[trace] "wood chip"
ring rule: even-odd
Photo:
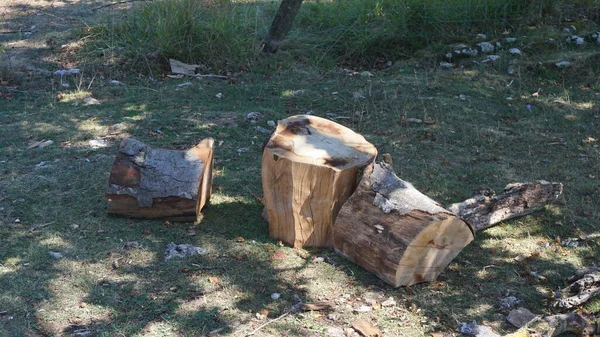
[[[361,335],[365,337],[381,337],[383,336],[380,330],[374,326],[369,322],[365,320],[361,320],[359,321],[351,323],[351,327],[355,330]]]
[[[321,302],[307,303],[302,303],[301,308],[302,311],[316,311],[329,310],[333,309],[334,305],[332,302],[324,301],[319,301]]]

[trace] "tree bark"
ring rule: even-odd
[[[564,309],[569,309],[577,307],[586,302],[593,297],[600,295],[600,267],[590,267],[592,268],[583,269],[576,272],[574,276],[569,279],[570,285],[561,291],[561,298],[556,301],[554,305],[559,308]]]
[[[280,6],[268,33],[263,42],[263,52],[268,53],[275,53],[278,49],[280,44],[284,40],[292,26],[294,20],[302,4],[303,0],[282,0]]]
[[[264,214],[269,223],[269,232],[271,236],[295,247],[331,247],[331,228],[341,207],[354,191],[363,168],[373,161],[377,153],[376,148],[360,135],[345,127],[326,119],[308,116],[294,116],[278,122],[277,128],[265,146],[262,159],[262,180],[265,208]]]
[[[151,147],[135,139],[128,138],[123,140],[112,167],[105,196],[108,201],[107,212],[112,215],[140,218],[172,220],[177,221],[195,221],[199,219],[201,209],[210,198],[212,182],[213,149],[214,139],[208,138],[203,140],[195,146],[185,151],[169,150]]]
[[[391,165],[384,163],[379,163],[365,170],[363,177],[356,191],[341,209],[334,224],[333,243],[335,251],[375,274],[388,283],[396,287],[435,280],[450,262],[474,237],[474,231],[466,222],[420,192],[409,183],[402,180],[394,174]]]
[[[526,215],[539,210],[549,203],[555,202],[562,193],[563,185],[559,183],[543,181],[537,181],[532,183],[513,183],[506,186],[503,194],[496,196],[493,193],[477,195],[462,202],[450,205],[448,209],[468,222],[472,225],[475,231],[480,231],[506,220]]]

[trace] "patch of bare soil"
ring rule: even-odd
[[[39,85],[46,82],[41,80],[50,78],[56,70],[67,68],[76,68],[78,65],[72,53],[73,43],[72,39],[76,37],[73,29],[84,29],[118,9],[131,3],[112,5],[115,1],[103,0],[92,1],[82,0],[0,0],[0,40],[2,53],[0,53],[0,97],[10,98],[12,92],[20,90],[22,85],[35,83]]]

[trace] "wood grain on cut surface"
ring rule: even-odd
[[[339,210],[355,189],[359,175],[364,167],[374,160],[377,153],[375,147],[358,134],[347,128],[334,122],[314,116],[294,116],[279,122],[277,128],[265,146],[262,159],[262,180],[265,203],[265,214],[269,223],[269,232],[271,236],[295,247],[325,247],[331,245],[331,227]]]
[[[417,190],[409,183],[402,180],[396,176],[389,165],[381,162],[366,170],[357,190],[341,209],[334,225],[333,242],[335,250],[364,268],[374,273],[382,279],[394,286],[406,286],[417,283],[435,280],[451,261],[474,237],[473,231],[468,224]]]

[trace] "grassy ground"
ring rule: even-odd
[[[364,317],[390,336],[421,336],[440,331],[452,336],[459,322],[482,321],[500,331],[511,331],[504,318],[507,311],[499,305],[501,299],[513,295],[535,313],[548,314],[547,298],[575,269],[598,263],[600,256],[597,241],[571,248],[561,246],[560,239],[598,231],[600,215],[600,154],[599,149],[600,45],[577,48],[563,43],[562,28],[533,30],[514,44],[523,50],[523,57],[510,60],[504,51],[498,63],[473,65],[467,60],[464,68],[439,69],[437,56],[427,49],[414,58],[401,60],[369,77],[339,68],[327,69],[291,62],[287,52],[255,60],[251,69],[226,81],[166,78],[163,71],[134,73],[117,51],[102,55],[73,52],[86,41],[67,29],[95,20],[90,9],[104,3],[83,1],[49,7],[30,1],[3,13],[13,29],[38,25],[37,33],[27,36],[2,35],[4,45],[0,116],[0,336],[51,336],[74,335],[83,328],[98,336],[156,336],[245,335],[298,302],[329,300],[337,304],[330,313],[309,312],[290,315],[261,329],[255,336],[331,336]],[[440,203],[460,202],[483,188],[500,190],[509,182],[542,179],[564,183],[564,194],[557,206],[483,231],[451,264],[435,283],[395,289],[329,250],[301,250],[289,248],[268,237],[267,223],[261,218],[260,148],[267,137],[244,119],[252,110],[264,114],[258,125],[268,127],[266,122],[308,112],[330,118],[363,134],[383,153],[392,153],[397,174]],[[103,193],[120,138],[130,135],[154,146],[183,149],[206,137],[214,137],[219,144],[215,151],[214,195],[200,225],[106,217]],[[164,261],[164,249],[169,242],[194,244],[208,249],[208,254],[184,260]],[[64,88],[53,71],[65,67],[79,67],[83,74],[63,77]],[[28,148],[32,141],[53,140],[50,146]],[[404,123],[407,118],[431,119],[433,124]],[[398,305],[384,308],[377,304],[392,296]],[[547,277],[547,282],[530,278],[529,268]],[[553,64],[568,59],[573,66],[559,70]],[[85,97],[95,97],[101,105],[85,104]],[[598,312],[598,301],[581,309]],[[559,41],[554,47],[543,44],[551,36]],[[336,263],[332,264],[314,258],[325,255]],[[110,127],[120,122],[123,128],[115,134]],[[520,255],[528,257],[527,264],[514,261]],[[138,248],[127,248],[125,242],[139,242]],[[369,312],[354,311],[364,305],[371,307]],[[102,140],[107,146],[98,148],[93,140]],[[124,86],[111,85],[110,80],[122,81]],[[270,299],[274,292],[282,294],[279,300]]]

